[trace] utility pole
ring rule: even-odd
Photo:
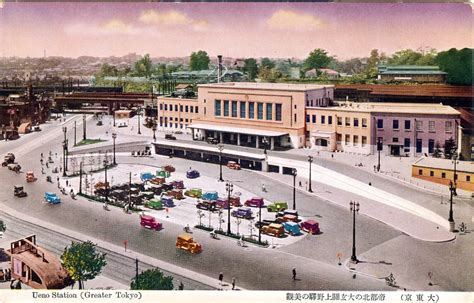
[[[138,272],[139,270],[138,266],[138,262],[139,262],[137,257],[136,256],[135,263],[135,281],[137,284],[138,280]]]
[[[230,206],[230,197],[233,190],[233,185],[231,182],[227,182],[226,185],[226,189],[228,193],[228,198],[227,202],[228,210],[228,222],[227,234],[231,235],[230,211],[231,207]]]
[[[74,124],[74,146],[78,145],[77,144],[76,137],[76,130],[77,122],[75,119]]]
[[[358,202],[352,201],[350,203],[350,210],[353,216],[353,242],[352,251],[351,262],[358,263],[359,261],[356,256],[355,235],[355,231],[356,233],[355,226],[355,216],[358,212],[360,208],[360,204]]]
[[[83,163],[81,160],[80,165],[80,173],[79,171],[80,177],[79,190],[79,194],[82,194],[82,171]]]
[[[312,193],[313,191],[312,192],[312,187],[311,170],[311,165],[313,161],[313,156],[308,156],[309,168],[309,177],[308,192]]]
[[[129,206],[131,209],[131,180],[132,174],[133,173],[129,172],[129,193],[128,198],[129,202]]]
[[[380,172],[381,165],[380,162],[380,157],[381,151],[383,147],[383,143],[381,139],[382,138],[377,138],[377,143],[378,159],[377,172]]]
[[[83,139],[85,142],[86,138],[86,116],[87,115],[83,114]]]
[[[293,180],[293,210],[296,210],[296,181],[297,171],[294,167],[292,170]]]

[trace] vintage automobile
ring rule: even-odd
[[[153,199],[154,197],[154,192],[152,191],[142,191],[144,192],[140,192],[139,196],[140,196],[144,199]]]
[[[186,172],[186,177],[190,179],[194,179],[199,177],[200,175],[199,171],[195,170],[190,170]]]
[[[163,189],[164,193],[165,192],[169,191],[173,189],[173,184],[172,186],[171,182],[167,182],[165,183],[164,183],[161,185]]]
[[[128,200],[128,191],[123,190],[119,189],[113,189],[115,190],[110,190],[109,195],[109,197],[111,197],[117,200]]]
[[[229,169],[240,170],[241,168],[240,164],[236,163],[238,162],[232,161],[228,161],[227,166]]]
[[[202,189],[198,188],[192,188],[187,190],[186,190],[184,194],[185,195],[192,198],[201,198],[202,196]]]
[[[160,199],[152,199],[145,203],[145,207],[152,209],[158,210],[163,209],[163,205]]]
[[[246,207],[241,207],[236,210],[232,211],[231,214],[232,216],[240,218],[251,219],[253,215],[252,211],[250,208]]]
[[[273,220],[263,220],[260,222],[258,221],[255,223],[255,227],[259,229],[264,226],[267,226],[273,223],[278,223],[279,225],[279,223]]]
[[[107,184],[104,182],[100,181],[96,183],[95,183],[94,187],[96,190],[99,189],[104,189],[106,188],[106,184],[109,189],[110,187],[110,185],[108,181]]]
[[[251,199],[247,200],[244,204],[245,206],[254,207],[264,207],[264,199],[260,197],[252,197]]]
[[[164,177],[159,176],[154,178],[153,178],[149,180],[148,179],[149,183],[153,184],[158,185],[165,183],[166,181]]]
[[[277,221],[282,222],[287,222],[291,221],[294,222],[298,222],[298,214],[296,210],[284,210],[286,211],[281,211],[277,213],[276,213],[275,217]]]
[[[319,223],[314,220],[312,220],[311,219],[300,223],[301,230],[313,234],[319,234],[320,232]]]
[[[176,140],[176,137],[174,135],[170,134],[165,134],[165,139],[170,140]]]
[[[276,201],[268,205],[267,206],[267,211],[270,212],[277,212],[282,211],[288,209],[288,205],[286,202],[280,201]]]
[[[157,176],[160,177],[165,178],[170,177],[170,172],[163,170],[158,170],[156,173]]]
[[[158,230],[162,229],[163,227],[162,223],[158,222],[155,217],[148,215],[141,215],[140,218],[140,225],[143,227],[151,229]]]
[[[271,223],[271,224],[264,226],[261,228],[262,233],[276,237],[282,237],[284,234],[284,229],[283,225],[276,223]]]
[[[163,168],[163,170],[167,171],[171,173],[171,172],[175,172],[176,168],[171,165],[165,165]]]
[[[207,137],[206,142],[210,144],[218,144],[219,142],[220,141],[216,138],[211,137]]]
[[[174,189],[184,189],[184,182],[181,180],[173,180],[175,181],[171,181],[171,185],[172,184]]]
[[[229,204],[228,203],[227,198],[223,199],[225,198],[219,198],[216,202],[216,207],[223,209],[228,209]]]
[[[182,191],[183,190],[177,189],[173,189],[169,191],[166,194],[169,196],[173,197],[175,199],[179,200],[184,199],[184,197]]]
[[[299,217],[298,212],[299,211],[295,210],[286,209],[286,210],[278,212],[276,215],[276,217],[281,217],[285,215],[291,215],[296,217],[297,218]]]
[[[100,120],[95,124],[98,126],[102,126],[103,124],[102,120]]]
[[[13,171],[17,173],[19,173],[21,170],[21,166],[18,164],[12,163],[7,165],[8,169]]]
[[[173,197],[168,195],[165,195],[161,197],[161,203],[166,207],[174,207],[175,205],[173,199]]]
[[[24,190],[23,186],[14,186],[14,196],[22,198],[20,197],[26,197],[27,195],[27,194]]]
[[[37,132],[41,131],[41,130],[40,126],[34,126],[33,129],[36,133]]]
[[[155,178],[155,174],[154,176],[151,172],[143,172],[145,173],[141,173],[140,176],[141,181],[147,181],[152,179]]]
[[[44,196],[44,200],[49,203],[52,204],[59,204],[61,201],[57,194],[50,192],[45,192]]]
[[[13,153],[7,153],[4,157],[4,161],[2,162],[2,166],[4,167],[8,165],[9,164],[13,164],[15,161],[15,157]]]
[[[176,244],[176,248],[188,251],[192,253],[199,253],[203,250],[202,249],[201,245],[193,240],[192,236],[189,234],[182,234],[177,237]]]
[[[200,209],[205,210],[215,211],[217,209],[217,205],[215,201],[208,201],[206,200],[201,202],[196,205],[196,208]]]
[[[26,182],[28,182],[28,183],[37,181],[37,178],[35,177],[33,172],[32,171],[28,171],[26,174]]]
[[[220,198],[216,201],[217,207],[225,209],[229,208],[228,207],[228,201],[227,203],[228,198],[227,197],[225,198]],[[240,202],[240,197],[238,196],[230,196],[230,203],[231,207],[238,207],[242,206]]]
[[[147,190],[150,191],[151,191],[156,195],[160,195],[163,191],[163,190],[162,186],[149,186]]]
[[[204,200],[217,201],[219,197],[218,198],[218,193],[215,191],[208,191],[204,193],[201,198]]]
[[[283,225],[285,232],[286,232],[294,236],[300,235],[301,233],[300,227],[297,223],[289,221],[290,222],[284,222]]]

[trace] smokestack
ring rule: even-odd
[[[222,55],[218,55],[218,71],[217,76],[218,74],[217,82],[220,83],[221,76],[222,72]]]

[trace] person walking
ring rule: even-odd
[[[232,277],[232,290],[235,290],[235,284],[236,282],[235,277]]]
[[[66,187],[69,187],[69,182],[70,181],[66,180]]]
[[[294,282],[296,279],[296,268],[293,268],[292,271],[292,278]]]
[[[184,290],[184,285],[181,280],[178,287],[179,290]]]
[[[374,172],[376,172],[377,166],[375,165],[373,166]]]
[[[221,271],[218,278],[220,282],[219,282],[222,287],[223,278],[223,274]]]

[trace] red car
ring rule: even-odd
[[[172,173],[170,172],[175,172],[175,168],[171,165],[165,165],[163,168],[164,170],[169,172]]]
[[[307,220],[299,224],[302,230],[312,234],[320,234],[319,223],[313,220]]]
[[[162,229],[162,223],[160,223],[153,217],[149,215],[141,215],[140,218],[140,224],[142,227],[158,230]]]
[[[248,200],[244,203],[245,206],[256,207],[264,207],[264,202],[263,198],[259,197],[254,197]]]

